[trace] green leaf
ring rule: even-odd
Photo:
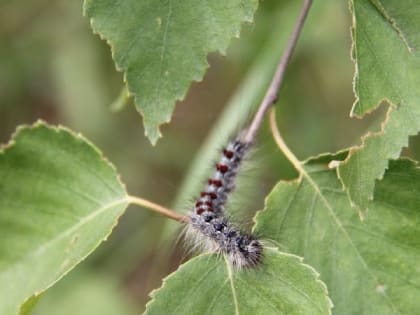
[[[83,138],[61,127],[55,129],[39,121],[34,126],[19,128],[13,139],[0,155],[0,292],[1,299],[0,314],[9,315],[16,314],[21,304],[34,294],[38,295],[53,284],[96,248],[109,234],[128,204],[124,187],[118,179],[114,167],[104,159],[100,152]]]
[[[218,256],[207,254],[199,256],[182,265],[177,271],[165,279],[162,288],[151,293],[153,300],[146,305],[146,315],[157,314],[218,314],[222,315],[227,314],[289,314],[330,314],[331,304],[324,284],[318,280],[318,274],[310,267],[302,263],[300,258],[293,255],[282,253],[275,249],[266,247],[264,254],[264,263],[255,269],[243,270],[232,270],[229,263],[224,263]]]
[[[372,198],[376,179],[380,179],[388,165],[388,160],[399,156],[401,148],[408,145],[408,136],[417,134],[420,130],[420,56],[416,50],[420,45],[420,38],[417,31],[420,27],[420,5],[413,1],[366,1],[354,0],[352,9],[354,22],[353,29],[353,54],[356,63],[355,82],[355,91],[357,99],[352,111],[353,115],[360,116],[372,110],[383,100],[387,100],[390,104],[386,120],[383,124],[381,132],[368,134],[363,139],[363,145],[352,149],[348,158],[339,168],[340,178],[350,198],[359,210],[368,210],[369,202]]]
[[[418,221],[420,210],[419,188],[420,184],[420,170],[413,162],[406,160],[392,161],[384,179],[378,183],[375,192],[375,200],[370,202],[369,206],[372,210],[363,222],[352,208],[346,195],[341,189],[341,185],[334,170],[329,170],[324,156],[324,161],[312,160],[305,166],[310,179],[303,179],[288,183],[284,182],[279,183],[270,194],[266,202],[266,208],[257,215],[255,232],[280,243],[284,250],[304,257],[305,261],[318,270],[322,279],[327,285],[330,296],[334,304],[333,313],[342,315],[351,314],[367,315],[376,314],[416,314],[420,308],[420,264],[420,228]]]
[[[191,81],[201,80],[208,66],[206,57],[209,52],[218,51],[224,54],[232,37],[238,37],[241,23],[245,21],[250,22],[258,4],[258,0],[234,0],[230,1],[218,0],[202,2],[192,0],[184,1],[161,0],[157,1],[148,0],[144,1],[129,0],[118,2],[110,0],[84,0],[84,13],[90,18],[92,29],[111,45],[113,57],[118,70],[124,71],[124,76],[130,93],[134,94],[136,107],[142,115],[146,134],[152,143],[156,143],[160,136],[159,125],[169,122],[176,101],[184,98]]]

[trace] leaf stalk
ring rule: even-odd
[[[128,196],[128,200],[130,204],[134,204],[147,209],[158,213],[169,218],[182,223],[188,223],[190,218],[186,216],[169,209],[145,199],[133,196]]]

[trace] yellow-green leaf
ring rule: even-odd
[[[125,189],[121,183],[113,166],[103,158],[100,152],[83,138],[61,127],[55,128],[40,122],[31,127],[21,127],[0,154],[0,315],[14,315],[18,313],[20,305],[33,295],[38,295],[52,285],[96,248],[109,234],[128,204]]]

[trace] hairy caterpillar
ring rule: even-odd
[[[203,248],[208,251],[215,251],[225,254],[234,267],[242,268],[253,267],[259,264],[261,260],[263,248],[261,243],[250,234],[245,233],[239,230],[235,225],[231,223],[224,210],[224,206],[228,198],[228,194],[234,189],[238,171],[244,158],[251,148],[252,143],[242,140],[240,136],[229,142],[223,152],[221,159],[216,165],[216,170],[197,200],[190,215],[190,230]]]

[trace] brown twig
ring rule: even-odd
[[[254,140],[255,136],[261,125],[265,114],[269,108],[271,106],[276,103],[281,86],[284,78],[285,72],[290,60],[305,21],[312,2],[312,0],[305,0],[302,8],[293,31],[289,39],[285,50],[280,60],[277,68],[270,85],[258,109],[258,110],[245,135],[244,141],[251,142]]]

